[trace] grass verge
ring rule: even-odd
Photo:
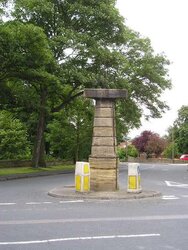
[[[75,166],[73,165],[60,165],[58,166],[54,166],[42,168],[23,167],[9,168],[0,168],[0,176],[10,175],[21,174],[39,173],[43,172],[58,171],[63,171],[74,170],[75,168]]]

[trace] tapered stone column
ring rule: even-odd
[[[126,90],[110,89],[85,89],[84,94],[85,97],[92,98],[96,100],[96,101],[93,130],[93,136],[91,154],[89,161],[91,169],[90,183],[90,187],[92,191],[114,191],[118,189],[118,159],[116,153],[116,145],[117,147],[116,138],[115,111],[115,100],[118,98],[124,98],[128,95]]]

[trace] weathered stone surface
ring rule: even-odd
[[[114,108],[115,104],[114,106],[114,100],[112,99],[97,99],[96,102],[96,108]]]
[[[114,137],[114,131],[112,127],[94,127],[93,130],[93,136],[96,137]]]
[[[96,191],[113,191],[117,190],[118,186],[118,181],[117,183],[118,177],[118,172],[117,168],[115,169],[101,170],[103,169],[95,169],[91,168],[90,184],[91,190]]]
[[[114,123],[114,122],[113,118],[94,118],[94,127],[98,127],[96,126],[101,127],[113,127]]]
[[[91,190],[96,191],[113,191],[117,190],[118,186],[118,168],[116,152],[116,135],[115,112],[115,98],[124,98],[128,95],[126,90],[110,89],[86,89],[84,92],[85,97],[92,98],[96,100],[95,112],[93,134],[93,139],[92,143],[91,156],[89,160],[91,168],[91,178],[90,180]]]
[[[93,137],[93,140],[92,145],[95,146],[114,146],[116,142],[116,138],[114,137]]]
[[[103,99],[111,99],[122,98],[126,98],[127,96],[127,90],[121,89],[85,89],[84,92],[84,96],[89,98],[98,99],[102,98]]]
[[[92,146],[91,152],[91,156],[94,157],[115,157],[116,155],[115,149],[114,146]]]
[[[116,157],[108,158],[110,157],[106,158],[102,158],[90,157],[89,160],[90,166],[91,168],[100,169],[116,169],[118,164],[118,158]]]
[[[106,107],[108,108],[101,107],[103,108],[96,108],[95,111],[95,117],[96,117],[99,118],[97,117],[110,118],[114,116],[114,114],[112,108]]]

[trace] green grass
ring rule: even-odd
[[[0,176],[11,175],[18,174],[22,174],[37,173],[54,171],[63,170],[74,170],[75,168],[75,166],[73,165],[62,165],[58,166],[54,166],[43,168],[36,168],[26,167],[6,168],[0,168]]]

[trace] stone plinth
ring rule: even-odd
[[[124,98],[128,95],[126,90],[108,89],[87,89],[83,92],[85,97],[96,99],[93,133],[93,137],[92,144],[91,155],[89,160],[91,169],[90,186],[92,191],[114,191],[118,189],[118,159],[116,153],[116,145],[117,147],[116,138],[115,111],[115,102],[116,98]]]

